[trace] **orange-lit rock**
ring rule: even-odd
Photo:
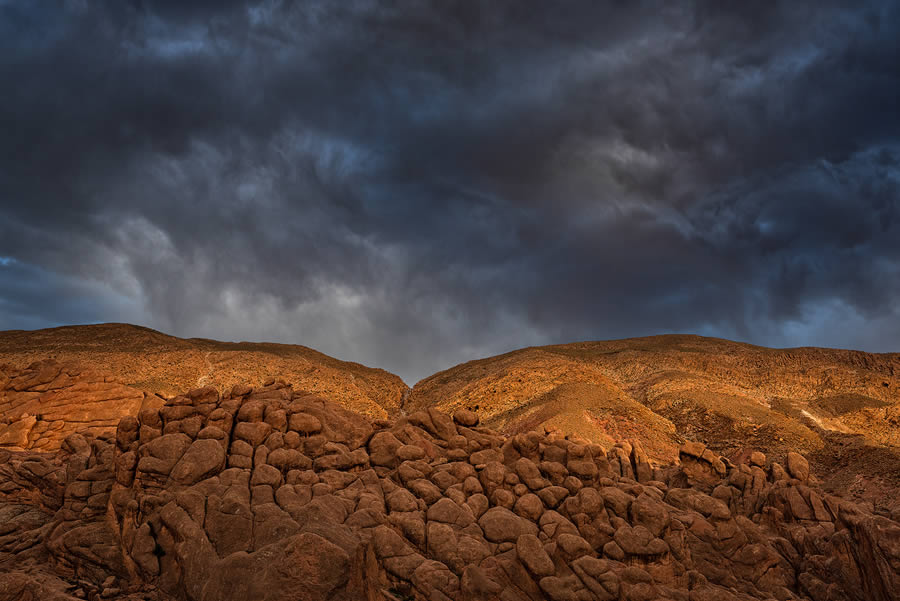
[[[235,395],[200,389],[121,420],[117,431],[95,435],[70,434],[55,453],[0,450],[0,601],[28,599],[81,599],[212,601],[241,598],[278,601],[419,599],[515,601],[546,599],[785,599],[893,601],[900,585],[900,523],[822,491],[804,470],[803,456],[789,456],[790,478],[754,459],[735,465],[700,445],[684,445],[682,463],[660,464],[643,456],[640,444],[623,442],[607,450],[558,433],[524,433],[521,441],[488,429],[470,430],[437,412],[374,423],[339,406],[277,383]],[[385,439],[424,450],[399,463],[373,462],[374,455],[385,452]],[[467,454],[497,452],[489,462],[450,457],[456,436],[468,437]],[[265,437],[238,437],[240,424],[266,424]],[[602,470],[566,469],[576,459],[604,466]],[[315,415],[321,430],[311,434],[308,419],[291,420],[300,415]],[[234,466],[233,457],[247,458],[247,464]],[[634,478],[644,471],[657,479]],[[277,414],[274,426],[263,420]]]

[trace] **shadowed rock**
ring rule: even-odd
[[[900,590],[900,524],[819,489],[802,455],[788,454],[783,470],[760,453],[747,453],[747,462],[734,464],[699,444],[685,444],[675,464],[655,465],[639,443],[621,441],[608,450],[555,432],[524,432],[511,437],[480,427],[470,414],[447,415],[430,410],[378,423],[317,397],[276,383],[261,388],[237,387],[224,396],[212,388],[197,389],[121,420],[115,433],[68,435],[54,454],[0,450],[0,599],[207,601],[246,599],[274,601],[480,600],[491,601],[777,599],[896,601]]]

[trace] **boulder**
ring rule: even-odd
[[[532,522],[518,516],[508,509],[501,507],[494,507],[489,509],[479,518],[478,523],[488,541],[498,543],[508,541],[515,541],[523,534],[537,535],[538,527]]]

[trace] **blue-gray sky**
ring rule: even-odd
[[[678,332],[714,335],[772,346],[822,345],[878,351],[900,351],[900,4],[893,2],[636,2],[408,1],[286,2],[76,1],[60,2],[0,1],[0,329],[30,329],[73,323],[127,321],[178,335],[301,343],[338,357],[392,370],[411,383],[451,364],[528,345]]]

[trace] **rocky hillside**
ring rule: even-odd
[[[479,425],[477,414],[461,408],[451,416],[429,407],[392,421],[372,420],[282,383],[262,387],[238,386],[225,395],[208,386],[121,419],[114,434],[70,434],[56,453],[0,451],[0,601],[44,600],[267,601],[573,601],[687,601],[804,600],[895,601],[900,599],[900,523],[821,490],[801,454],[770,457],[755,451],[736,464],[698,443],[686,443],[671,462],[653,462],[639,441],[620,441],[608,447],[535,429],[508,436]]]
[[[307,390],[340,403],[354,411],[378,418],[396,413],[408,388],[399,377],[382,370],[338,360],[303,346],[266,343],[231,343],[202,339],[181,339],[146,328],[125,324],[102,324],[64,327],[35,331],[0,331],[0,366],[7,364],[6,370],[0,368],[0,403],[4,394],[4,371],[7,379],[15,376],[11,371],[24,370],[37,361],[52,359],[75,371],[89,369],[110,381],[150,394],[168,398],[182,391],[211,384],[220,390],[229,390],[233,385],[246,382],[258,386],[277,377],[301,390]]]
[[[114,431],[122,416],[135,415],[144,407],[159,407],[166,401],[162,398],[114,381],[112,377],[96,370],[72,363],[61,363],[46,358],[20,370],[0,365],[0,448],[11,448],[56,451],[69,434],[76,432],[87,432],[97,435]]]
[[[701,440],[719,453],[735,456],[752,447],[778,455],[795,448],[809,455],[831,490],[850,490],[874,502],[896,506],[900,459],[900,354],[872,354],[853,351],[812,348],[778,350],[710,338],[676,335],[530,348],[463,364],[436,374],[416,384],[405,406],[408,412],[431,406],[450,412],[463,407],[476,412],[487,425],[512,434],[544,425],[575,433],[609,448],[615,440],[637,436],[652,457],[662,460],[673,459],[684,439]]]
[[[0,448],[56,450],[66,435],[83,429],[98,434],[111,431],[120,417],[160,405],[179,391],[209,384],[224,392],[241,381],[256,386],[282,381],[374,418],[386,418],[433,406],[450,413],[461,407],[475,412],[484,424],[510,435],[544,426],[581,437],[609,449],[620,439],[640,439],[650,458],[671,462],[684,440],[700,440],[716,452],[738,460],[752,447],[777,456],[792,448],[807,454],[828,491],[844,493],[886,515],[900,506],[900,391],[900,355],[811,348],[779,350],[695,336],[668,336],[531,348],[457,366],[421,381],[411,392],[398,377],[381,370],[341,361],[301,346],[178,339],[144,328],[117,323],[26,332],[0,332]]]

